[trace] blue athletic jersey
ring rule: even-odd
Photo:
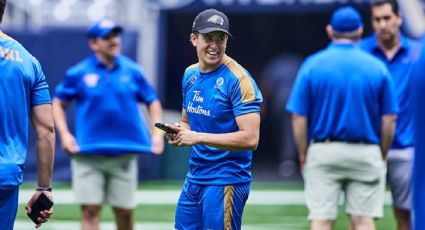
[[[414,144],[414,124],[413,119],[414,109],[412,91],[413,85],[412,72],[413,66],[418,52],[418,43],[402,35],[401,35],[401,45],[393,59],[389,60],[387,58],[378,45],[376,35],[369,36],[371,37],[363,39],[360,45],[364,50],[370,53],[384,62],[390,71],[395,88],[398,105],[400,109],[397,119],[396,131],[393,139],[392,148],[403,148],[412,147]]]
[[[345,141],[360,141],[378,144],[380,140],[381,116],[387,114],[393,114],[398,112],[394,89],[389,72],[383,63],[376,58],[362,50],[352,43],[339,43],[333,42],[325,49],[309,57],[303,64],[299,72],[287,104],[287,110],[292,113],[303,115],[308,118],[308,141],[314,140],[319,141],[327,139]]]
[[[23,165],[26,159],[28,140],[29,116],[31,108],[38,105],[51,103],[51,99],[45,77],[38,61],[20,44],[0,31],[0,116],[0,188],[6,188],[12,186],[16,186],[22,184],[23,170]]]
[[[149,130],[139,111],[138,102],[149,104],[158,98],[152,87],[148,84],[140,67],[130,59],[120,55],[116,59],[116,64],[113,69],[109,69],[98,60],[94,54],[93,54],[68,70],[65,78],[56,88],[55,97],[63,101],[69,101],[75,98],[77,105],[75,131],[77,142],[83,154],[112,154],[135,153],[149,153],[151,150],[151,143]]]
[[[235,117],[250,113],[260,113],[260,107],[262,100],[262,96],[255,82],[247,71],[230,57],[225,56],[223,64],[215,70],[211,72],[205,73],[200,72],[198,63],[187,68],[184,74],[182,86],[183,92],[183,107],[187,114],[192,131],[210,133],[227,133],[239,131]],[[192,146],[190,154],[188,178],[190,182],[198,184],[219,185],[242,183],[251,182],[251,169],[252,151],[247,150],[241,151],[228,151],[205,145],[197,144],[199,145]]]

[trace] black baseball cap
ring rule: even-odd
[[[217,10],[213,9],[207,9],[198,14],[193,21],[192,32],[198,32],[202,34],[211,33],[209,32],[217,31],[221,31],[227,33],[230,37],[232,36],[229,31],[229,21],[226,15],[223,13]]]

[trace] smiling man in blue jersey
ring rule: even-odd
[[[374,218],[382,217],[386,168],[385,159],[393,137],[396,115],[398,111],[393,85],[390,74],[384,64],[376,58],[360,49],[356,43],[361,37],[363,31],[361,17],[353,7],[340,7],[332,14],[331,22],[326,29],[332,43],[325,49],[307,58],[299,71],[286,109],[293,114],[293,131],[304,175],[306,200],[309,211],[309,218],[312,230],[330,230],[337,215],[341,192],[345,192],[345,211],[351,218],[350,229],[375,229]]]
[[[128,58],[120,54],[122,28],[109,20],[103,19],[91,26],[88,31],[88,38],[89,46],[94,53],[67,71],[65,78],[57,87],[53,105],[56,125],[59,133],[62,146],[65,151],[71,154],[71,163],[73,178],[73,187],[77,200],[82,206],[82,229],[98,229],[102,204],[107,203],[111,205],[114,211],[117,229],[133,229],[133,210],[136,204],[135,197],[138,182],[137,163],[137,154],[144,153],[151,153],[159,154],[163,151],[164,143],[163,134],[159,132],[149,132],[154,123],[162,121],[162,108],[156,93],[148,83],[140,66]],[[77,105],[75,138],[68,128],[65,111],[70,100],[76,100]],[[139,108],[139,103],[146,103],[150,117],[150,124],[143,120]]]
[[[199,63],[189,66],[185,71],[182,84],[183,98],[182,120],[179,124],[169,125],[177,134],[166,134],[170,144],[178,146],[192,146],[190,153],[189,170],[177,206],[175,220],[175,228],[180,230],[211,229],[240,229],[243,209],[250,191],[252,151],[256,149],[259,139],[261,94],[255,82],[248,72],[234,60],[225,54],[227,42],[231,36],[229,32],[229,22],[226,15],[214,9],[208,9],[198,14],[194,20],[190,40],[192,45],[196,48]]]
[[[26,207],[28,212],[32,212],[31,208],[35,200],[43,193],[52,200],[51,180],[53,165],[55,140],[50,96],[47,83],[40,64],[22,45],[12,38],[0,31],[0,137],[0,230],[12,230],[17,212],[19,187],[22,183],[24,166],[28,149],[28,130],[31,122],[34,128],[36,136],[36,148],[38,177],[37,182],[38,187]],[[54,209],[41,211],[41,216],[38,220],[37,228],[47,221]],[[0,0],[0,23],[2,20],[7,0]]]
[[[398,115],[396,130],[393,142],[387,158],[388,166],[388,179],[391,189],[393,201],[394,212],[398,225],[398,230],[411,230],[410,223],[411,195],[411,175],[414,149],[413,100],[413,87],[412,70],[418,51],[418,44],[400,33],[400,27],[402,23],[402,19],[399,10],[398,4],[396,0],[373,0],[371,3],[371,18],[372,24],[375,34],[362,40],[361,45],[362,48],[378,58],[386,64],[391,74],[395,87],[400,111]]]

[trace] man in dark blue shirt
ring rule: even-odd
[[[162,109],[158,98],[152,87],[147,82],[140,66],[128,58],[120,54],[121,40],[120,35],[122,28],[116,25],[112,21],[104,19],[93,25],[88,31],[89,45],[94,53],[69,69],[64,80],[57,86],[53,105],[56,125],[59,133],[62,146],[65,151],[71,154],[71,164],[73,176],[73,186],[77,199],[82,205],[82,229],[98,229],[101,206],[104,201],[112,206],[116,217],[117,229],[133,229],[133,210],[135,206],[135,194],[137,187],[137,163],[136,154],[145,153],[154,153],[158,154],[162,152],[164,141],[162,131],[152,128],[153,132],[148,132],[155,122],[161,122],[162,116]],[[77,104],[76,125],[75,137],[68,128],[66,120],[65,109],[70,100],[75,100]],[[139,103],[146,103],[151,119],[151,125],[142,119],[139,108]]]
[[[306,199],[312,229],[330,229],[337,216],[339,199],[341,191],[345,191],[345,212],[351,216],[351,229],[374,229],[374,219],[383,216],[383,205],[385,178],[385,158],[393,137],[396,114],[398,110],[390,74],[383,63],[376,58],[360,49],[356,43],[361,37],[363,30],[360,16],[356,10],[351,7],[341,7],[334,12],[331,19],[331,24],[327,26],[327,32],[332,42],[327,48],[307,58],[300,69],[286,109],[293,114],[293,131],[300,158],[300,162],[304,172]]]
[[[378,58],[385,63],[391,74],[395,87],[397,99],[400,110],[397,119],[396,131],[392,145],[387,157],[388,175],[388,181],[391,187],[393,201],[394,213],[397,220],[399,230],[406,230],[410,229],[411,192],[411,176],[414,146],[414,134],[413,115],[414,111],[413,98],[413,86],[412,71],[415,59],[418,52],[418,47],[417,43],[406,37],[400,31],[402,20],[399,10],[398,4],[396,0],[374,0],[371,4],[371,10],[372,24],[375,34],[362,40],[360,46],[366,51]]]

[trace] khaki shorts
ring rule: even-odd
[[[378,145],[364,144],[355,144],[340,142],[327,142],[323,143],[314,143],[309,146],[306,163],[304,171],[306,202],[309,210],[308,220],[335,220],[337,216],[341,192],[345,192],[345,212],[351,215],[377,218],[382,217],[383,213],[385,183],[386,167],[381,155],[380,149]]]
[[[412,183],[411,185],[413,160],[414,148],[407,148],[403,149],[391,149],[388,154],[387,160],[388,168],[388,173],[387,177],[391,190],[393,202],[393,206],[397,208],[407,210],[411,210],[412,202]]]
[[[128,209],[132,209],[136,206],[135,199],[135,195],[137,188],[138,175],[137,164],[137,159],[135,155],[112,156],[94,155],[74,155],[71,159],[72,181],[73,188],[75,193],[77,202],[88,205],[90,204],[95,205],[105,203],[109,204],[113,207]]]

